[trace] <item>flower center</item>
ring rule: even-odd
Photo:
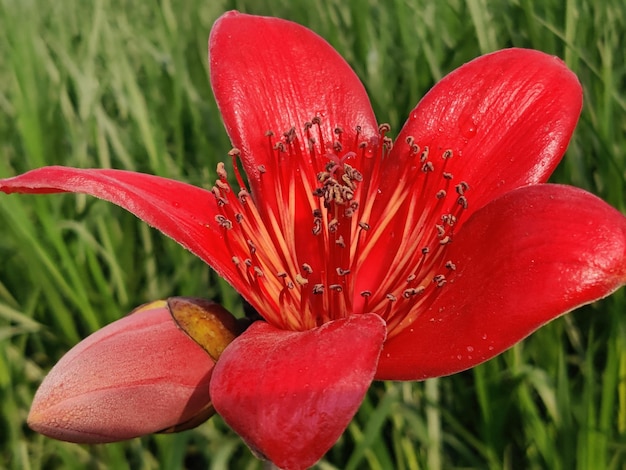
[[[390,336],[411,323],[428,305],[453,276],[456,264],[445,257],[446,249],[453,239],[453,230],[467,204],[466,192],[469,188],[466,182],[453,183],[454,176],[446,171],[446,163],[453,155],[452,149],[441,151],[438,159],[431,159],[429,147],[420,147],[411,136],[392,152],[392,141],[386,135],[390,126],[381,125],[377,136],[366,138],[359,127],[348,133],[338,127],[329,132],[317,117],[305,124],[300,133],[294,127],[277,139],[273,131],[267,131],[269,155],[258,169],[258,179],[253,199],[237,170],[240,151],[234,148],[230,153],[238,182],[242,188],[236,196],[232,190],[223,164],[218,165],[218,179],[212,191],[222,212],[215,220],[224,230],[224,235],[241,278],[250,289],[243,294],[266,320],[283,329],[305,330],[353,313],[375,312],[386,320]],[[390,159],[403,163],[396,176],[384,173]]]

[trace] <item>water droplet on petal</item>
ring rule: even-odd
[[[467,116],[461,117],[459,121],[459,126],[461,135],[466,139],[471,139],[476,135],[477,129],[477,123],[474,116],[468,115]]]

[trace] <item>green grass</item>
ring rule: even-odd
[[[206,63],[206,41],[213,21],[227,9],[278,16],[304,23],[328,39],[353,66],[370,93],[377,116],[398,131],[406,115],[428,88],[446,73],[481,53],[509,46],[531,47],[561,56],[579,76],[586,96],[583,114],[567,155],[552,180],[584,187],[626,212],[626,7],[623,0],[590,1],[394,0],[332,0],[301,2],[286,0],[132,2],[119,0],[80,1],[0,0],[0,177],[47,164],[125,168],[163,175],[206,186],[212,179],[216,162],[224,158],[230,147],[210,91]],[[218,418],[180,435],[153,436],[120,444],[88,447],[57,442],[32,433],[24,424],[33,393],[47,370],[79,339],[145,301],[174,295],[197,295],[219,299],[232,311],[242,313],[238,296],[192,255],[123,211],[84,196],[0,197],[0,469],[95,469],[262,468],[238,438]],[[377,383],[371,390],[352,424],[318,468],[429,469],[447,468],[618,469],[626,467],[626,299],[623,291],[554,322],[505,354],[471,371],[422,383]]]

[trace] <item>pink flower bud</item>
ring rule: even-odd
[[[214,364],[213,359],[195,342],[177,326],[165,301],[157,301],[139,308],[129,315],[97,331],[70,350],[51,370],[36,393],[28,419],[29,426],[34,430],[52,438],[79,443],[100,443],[118,441],[160,431],[175,431],[189,428],[201,423],[214,413],[209,396],[209,382]],[[209,310],[219,310],[218,317],[229,314],[218,305],[193,299],[178,299],[179,308],[187,306]]]

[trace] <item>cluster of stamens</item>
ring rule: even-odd
[[[454,260],[446,259],[447,246],[453,241],[455,227],[468,204],[466,193],[470,186],[464,181],[454,184],[454,176],[445,169],[453,154],[451,149],[437,150],[439,158],[432,158],[429,146],[420,147],[413,137],[406,138],[406,166],[390,179],[385,165],[392,148],[388,125],[381,125],[376,136],[366,138],[359,127],[348,133],[337,127],[330,134],[322,125],[319,117],[305,124],[301,134],[294,128],[287,130],[278,141],[274,132],[267,131],[269,157],[256,169],[253,200],[237,170],[239,150],[229,152],[241,190],[234,196],[223,164],[218,165],[218,180],[212,190],[221,213],[214,218],[221,228],[242,280],[249,286],[247,298],[265,319],[282,328],[304,330],[353,313],[375,312],[386,320],[389,334],[406,326],[430,304],[440,289],[452,280],[457,267]],[[308,211],[312,222],[306,229],[303,216]]]

